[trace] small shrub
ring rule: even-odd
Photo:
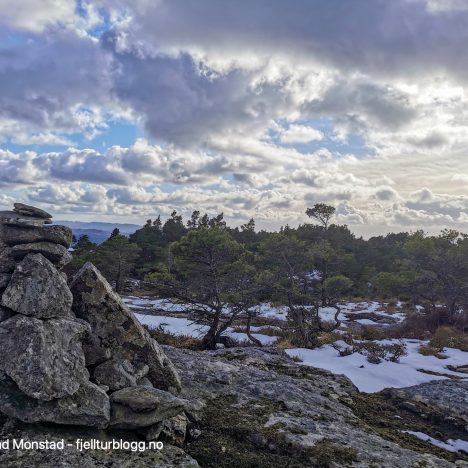
[[[376,328],[371,326],[364,326],[361,330],[360,336],[361,335],[361,340],[379,340],[383,338],[383,332]]]
[[[429,343],[429,345],[441,351],[446,347],[453,348],[457,348],[463,351],[468,351],[468,336],[463,334],[459,331],[452,327],[444,326],[438,328]]]
[[[320,345],[331,344],[335,343],[338,340],[342,339],[342,336],[336,333],[330,332],[324,332],[319,335],[319,341]]]
[[[426,356],[438,356],[439,352],[440,354],[440,349],[434,347],[429,345],[422,345],[419,349],[418,351],[421,355]]]
[[[368,362],[375,364],[379,364],[383,360],[385,360],[398,363],[401,357],[406,355],[406,348],[403,343],[383,344],[372,342],[366,342],[368,343],[361,344],[360,353],[366,355]]]

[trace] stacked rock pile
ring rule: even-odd
[[[158,344],[140,324],[96,268],[88,262],[68,285],[62,269],[72,258],[68,250],[72,241],[72,231],[64,226],[51,225],[51,215],[40,209],[17,203],[12,211],[0,212],[0,350],[0,413],[27,422],[44,422],[105,428],[137,429],[149,438],[157,438],[161,432],[170,431],[171,427],[185,430],[190,406],[188,402],[175,396],[181,389],[177,372]]]

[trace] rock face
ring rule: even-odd
[[[45,226],[51,223],[51,215],[37,208],[22,204],[15,204],[14,211],[0,213],[0,419],[5,416],[24,423],[46,423],[102,429],[139,430],[144,436],[151,433],[151,441],[163,433],[168,437],[177,433],[171,440],[181,443],[185,440],[187,425],[181,423],[188,420],[184,412],[190,403],[173,395],[181,390],[179,375],[159,345],[140,324],[93,265],[87,264],[74,278],[71,291],[67,283],[66,275],[59,270],[71,260],[68,249],[72,240],[72,232],[64,226]],[[197,463],[185,454],[173,449],[174,459],[157,456],[145,458],[158,462],[163,461],[167,467],[197,467]],[[0,449],[0,464],[7,467],[12,458],[4,457]],[[56,459],[53,466],[78,466]],[[89,458],[91,466],[104,466],[100,461]],[[129,459],[125,466],[140,466]],[[22,466],[16,459],[13,466]]]
[[[17,265],[7,287],[2,296],[2,305],[18,313],[38,318],[69,317],[73,298],[65,280],[52,263],[40,254],[29,254]]]
[[[299,365],[278,349],[233,348],[224,350],[197,352],[177,348],[163,347],[181,373],[183,386],[181,397],[200,403],[199,408],[185,409],[189,420],[198,422],[201,432],[190,444],[187,450],[202,466],[217,466],[212,460],[217,460],[219,466],[268,466],[272,467],[291,466],[302,468],[325,466],[382,467],[394,468],[423,466],[435,468],[455,466],[448,461],[429,453],[430,447],[419,452],[401,446],[394,442],[402,431],[397,430],[386,440],[370,426],[359,418],[353,407],[355,399],[362,397],[349,379],[329,372]]]
[[[439,380],[401,389],[387,389],[386,392],[390,397],[396,397],[407,400],[411,404],[412,401],[422,403],[427,406],[432,406],[437,408],[443,413],[446,418],[459,421],[461,425],[465,426],[468,433],[468,380]]]
[[[101,274],[91,263],[86,263],[73,279],[70,288],[73,294],[73,311],[77,317],[87,321],[91,326],[93,336],[90,340],[95,343],[100,342],[102,347],[110,349],[113,358],[129,360],[132,364],[140,362],[147,364],[149,368],[147,377],[156,388],[176,393],[181,389],[180,378],[176,369],[157,343],[142,326]]]

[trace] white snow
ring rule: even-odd
[[[156,316],[138,313],[135,313],[136,318],[143,324],[151,328],[155,328],[161,326],[165,331],[182,336],[189,336],[199,338],[203,336],[209,328],[207,326],[195,324],[187,318],[164,316]],[[274,343],[279,338],[275,336],[269,336],[258,333],[252,333],[253,337],[258,339],[262,344],[267,345]],[[230,328],[224,334],[238,341],[250,341],[245,333],[237,332]]]
[[[298,348],[286,350],[289,355],[301,359],[303,364],[328,370],[336,374],[343,374],[350,378],[360,391],[368,393],[376,392],[389,387],[400,388],[420,384],[428,381],[445,379],[446,377],[428,374],[417,370],[422,369],[466,378],[466,374],[454,372],[447,369],[446,365],[459,366],[468,364],[468,353],[457,349],[446,348],[444,354],[447,359],[439,359],[434,356],[424,356],[418,353],[418,348],[428,342],[416,340],[402,340],[406,346],[407,356],[402,356],[399,363],[383,361],[379,364],[370,364],[364,355],[355,353],[348,356],[340,357],[332,345],[325,345],[319,348],[311,349]],[[398,340],[382,340],[375,343],[385,344],[398,343]]]
[[[422,432],[404,430],[402,432],[410,434],[416,437],[421,440],[448,451],[451,452],[459,452],[463,451],[468,453],[468,441],[460,439],[455,439],[457,440],[450,439],[445,442],[441,441],[430,436]]]

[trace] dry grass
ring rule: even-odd
[[[203,349],[202,342],[200,339],[185,335],[178,335],[165,331],[161,327],[155,328],[150,328],[146,327],[150,334],[159,344],[188,349],[195,350],[199,350]]]

